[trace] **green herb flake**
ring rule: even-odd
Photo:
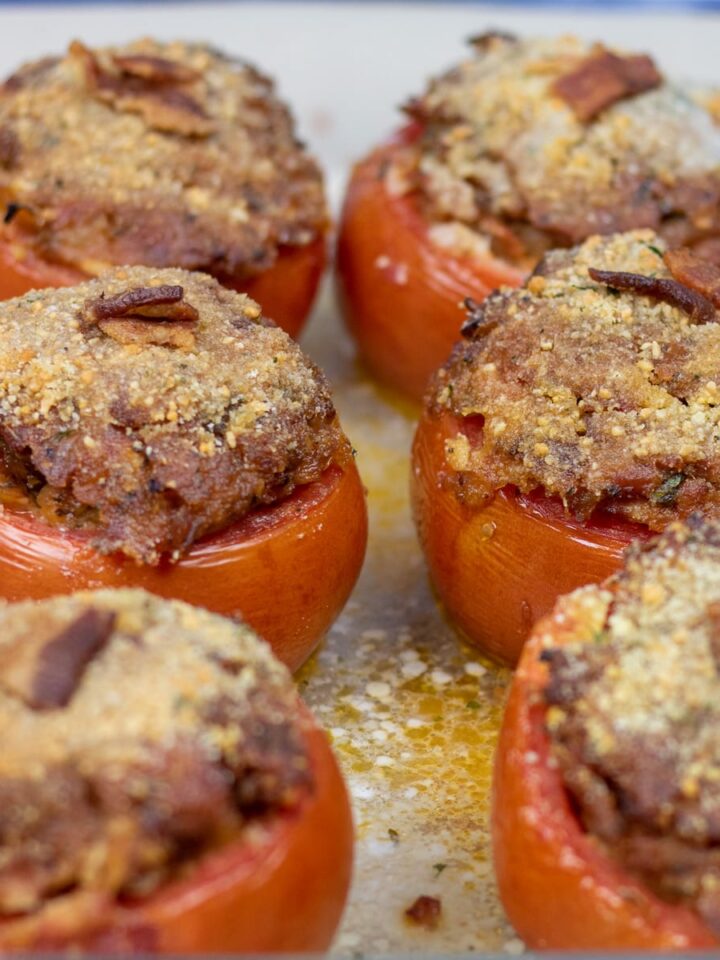
[[[477,710],[481,708],[481,704],[476,700],[472,699],[466,703],[466,708],[473,710]]]
[[[447,867],[447,864],[443,863],[437,863],[433,865],[433,869],[435,872],[435,876],[438,878]]]
[[[400,840],[400,836],[397,830],[393,828],[389,828],[387,832],[389,838],[394,845],[398,844]]]
[[[650,497],[651,500],[654,504],[664,506],[671,506],[675,503],[679,490],[685,479],[684,473],[676,473],[668,476],[662,482],[653,492]]]

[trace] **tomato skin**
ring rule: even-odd
[[[274,264],[263,272],[248,279],[236,279],[227,276],[217,277],[222,284],[237,291],[247,293],[261,305],[264,315],[272,319],[290,335],[296,338],[301,331],[312,307],[326,263],[326,241],[324,234],[304,247],[282,248]],[[18,258],[8,237],[4,237],[0,225],[0,300],[20,296],[34,288],[73,286],[89,279],[89,275],[76,268],[44,261],[32,252],[32,248],[24,247],[22,260]]]
[[[219,278],[224,285],[240,292],[244,292],[261,305],[264,316],[273,320],[293,338],[297,338],[302,331],[312,308],[327,261],[326,237],[322,236],[308,245],[281,249],[275,262],[271,267],[248,279],[235,281],[230,278]]]
[[[411,496],[415,520],[432,584],[450,619],[469,640],[494,659],[512,665],[516,663],[533,623],[552,609],[557,597],[585,584],[601,581],[621,567],[623,551],[635,538],[650,536],[645,527],[620,521],[604,527],[576,522],[543,498],[539,502],[519,495],[510,488],[502,488],[485,507],[473,507],[462,504],[446,481],[455,472],[446,462],[445,442],[467,429],[462,418],[425,412],[418,425],[412,452]]]
[[[92,548],[88,535],[63,531],[7,507],[0,515],[0,596],[11,601],[40,598],[87,589],[110,587],[141,587],[160,596],[179,599],[228,616],[241,617],[271,644],[276,655],[294,671],[308,658],[344,605],[362,568],[367,538],[367,517],[364,489],[352,459],[345,466],[332,465],[319,480],[298,489],[280,503],[254,511],[228,529],[201,539],[175,564],[164,562],[158,567],[139,565],[119,554],[104,556]]]
[[[128,904],[115,903],[78,930],[60,929],[50,918],[32,927],[32,940],[12,922],[0,923],[0,950],[77,950],[116,954],[137,951],[168,954],[199,953],[262,953],[320,951],[329,948],[342,913],[351,877],[353,842],[352,818],[346,788],[325,734],[312,722],[308,711],[302,707],[310,758],[315,777],[315,790],[291,813],[277,815],[270,826],[267,838],[254,849],[244,842],[233,843],[207,856],[187,875],[168,884],[148,898]]]
[[[337,252],[337,276],[339,293],[345,320],[371,373],[382,382],[417,400],[421,400],[431,374],[446,360],[459,336],[465,317],[463,302],[467,296],[480,302],[499,285],[519,286],[526,273],[490,256],[481,261],[453,256],[430,241],[426,222],[409,197],[389,195],[382,176],[387,163],[413,133],[401,133],[394,141],[380,147],[355,166],[348,186],[340,223]]]
[[[538,697],[547,680],[547,666],[540,661],[543,634],[551,633],[556,644],[573,640],[583,611],[573,596],[561,599],[552,616],[538,624],[524,650],[512,684],[496,756],[493,786],[492,831],[495,870],[501,899],[509,919],[528,947],[540,949],[627,949],[681,950],[718,947],[718,939],[690,908],[662,901],[608,856],[577,820],[557,768],[551,765],[550,743],[545,730],[545,710]]]

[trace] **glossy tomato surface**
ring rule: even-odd
[[[608,518],[585,524],[568,517],[560,504],[542,495],[522,496],[512,488],[502,488],[486,506],[472,506],[462,503],[451,480],[454,472],[446,460],[445,442],[473,428],[470,422],[450,415],[426,413],[419,423],[413,447],[411,490],[414,517],[433,586],[454,625],[473,643],[495,659],[508,664],[516,663],[533,623],[550,611],[559,596],[585,584],[599,582],[619,568],[624,550],[635,538],[650,536],[646,527]]]
[[[553,616],[540,623],[527,643],[512,684],[497,751],[493,787],[492,833],[495,868],[502,903],[514,928],[529,947],[556,949],[635,949],[676,950],[718,947],[718,940],[690,908],[662,901],[606,854],[600,844],[584,831],[574,812],[556,765],[551,762],[550,747],[545,728],[545,710],[538,696],[547,682],[547,666],[540,660],[544,635],[551,635],[553,646],[576,639],[582,630],[582,607],[571,595],[559,603]]]
[[[246,292],[261,305],[264,316],[271,318],[294,338],[300,333],[312,307],[326,261],[326,242],[324,236],[303,247],[282,248],[275,263],[263,272],[251,278],[237,279],[230,276],[217,277],[223,285],[241,292]],[[7,299],[21,295],[35,288],[72,286],[89,279],[89,275],[73,267],[47,262],[35,255],[30,248],[13,242],[8,236],[3,236],[0,226],[0,299]]]
[[[305,661],[344,606],[362,567],[367,539],[367,518],[364,489],[352,459],[345,466],[332,465],[319,480],[304,486],[279,503],[255,510],[222,532],[202,538],[175,564],[164,562],[158,567],[139,565],[120,555],[103,556],[92,547],[88,534],[61,531],[26,512],[6,507],[0,514],[0,596],[11,601],[35,599],[87,589],[110,587],[141,587],[159,596],[180,599],[225,615],[242,618],[270,643],[276,655],[294,671]]]
[[[490,255],[472,258],[455,256],[430,241],[427,223],[412,197],[391,195],[384,176],[390,160],[418,132],[410,130],[399,135],[394,141],[377,149],[355,167],[349,183],[340,224],[337,254],[337,276],[340,298],[346,322],[371,373],[385,384],[419,401],[431,375],[447,358],[465,320],[464,299],[470,297],[479,302],[500,285],[518,286],[524,279],[526,273]]]
[[[341,916],[349,885],[352,865],[353,831],[349,802],[343,781],[325,734],[313,724],[304,709],[307,743],[315,781],[314,791],[307,793],[294,810],[271,816],[253,837],[242,837],[203,857],[183,875],[146,899],[117,903],[101,899],[64,913],[52,908],[29,920],[0,923],[0,950],[79,950],[97,953],[226,953],[307,952],[324,950],[330,945]]]

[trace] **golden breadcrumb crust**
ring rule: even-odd
[[[119,895],[145,895],[211,848],[243,838],[249,844],[271,814],[294,806],[312,784],[297,696],[290,675],[247,627],[179,602],[162,600],[139,590],[104,591],[0,607],[0,915],[34,914],[46,901],[92,893],[112,899]]]
[[[76,41],[64,56],[26,64],[0,87],[0,200],[9,206],[12,222],[4,233],[48,260],[72,264],[93,275],[114,264],[140,264],[198,269],[237,280],[272,265],[280,247],[306,244],[320,236],[327,221],[322,182],[318,166],[297,141],[288,109],[276,96],[272,82],[253,68],[202,44],[161,43],[146,39],[120,47],[91,50]]]
[[[261,317],[259,305],[203,274],[134,267],[120,268],[73,288],[37,291],[0,304],[0,441],[6,470],[32,493],[46,516],[63,524],[89,526],[101,551],[120,550],[140,562],[157,563],[163,553],[177,557],[205,532],[225,527],[259,504],[276,502],[299,485],[316,480],[335,458],[341,461],[347,452],[324,377],[282,330]]]
[[[633,290],[619,290],[591,278],[589,270],[627,272],[654,280],[673,280],[664,258],[664,243],[649,230],[591,239],[575,249],[550,253],[523,288],[494,293],[476,313],[467,330],[468,339],[458,345],[448,364],[437,374],[429,403],[463,417],[478,415],[484,419],[482,442],[474,445],[462,434],[449,445],[449,462],[470,484],[475,495],[485,499],[508,483],[525,492],[538,488],[561,498],[569,512],[586,519],[599,506],[657,529],[697,508],[709,515],[720,514],[720,323],[698,322],[680,307]],[[713,305],[701,297],[710,315],[718,317]],[[689,297],[696,295],[678,283]]]
[[[608,852],[661,896],[671,901],[683,900],[696,909],[713,930],[720,931],[720,888],[717,881],[720,862],[720,563],[720,526],[693,517],[689,525],[674,523],[654,542],[630,549],[623,571],[603,587],[590,587],[568,597],[557,610],[582,610],[577,641],[555,648],[549,632],[543,657],[549,664],[550,682],[544,693],[553,752],[587,830],[605,844]]]
[[[474,55],[437,79],[406,109],[421,128],[419,138],[404,151],[388,176],[393,189],[417,197],[439,243],[482,256],[490,251],[520,264],[532,265],[549,247],[572,245],[595,233],[607,234],[641,227],[654,228],[674,244],[701,244],[720,259],[720,135],[707,108],[681,87],[663,79],[649,57],[624,55],[570,36],[548,39],[522,39],[502,34],[489,34],[474,40]]]

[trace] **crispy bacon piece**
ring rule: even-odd
[[[688,248],[668,251],[664,257],[665,263],[675,279],[683,285],[692,289],[708,299],[716,308],[720,310],[720,265],[706,261]]]
[[[196,308],[184,300],[184,288],[179,285],[160,285],[155,287],[139,287],[108,298],[103,296],[87,303],[86,308],[91,311],[93,318],[96,322],[127,317],[136,318],[142,317],[162,321],[198,321],[199,315]]]
[[[405,916],[411,922],[428,930],[435,930],[439,923],[441,915],[442,906],[440,898],[424,895],[420,895],[410,907],[405,910]]]
[[[620,100],[651,90],[661,85],[663,79],[650,57],[644,55],[620,56],[600,47],[571,72],[559,78],[553,85],[553,92],[567,103],[581,122],[587,123],[607,108]]]
[[[113,612],[88,608],[59,632],[50,625],[43,630],[43,624],[38,624],[35,633],[18,643],[0,651],[0,685],[8,693],[21,699],[32,709],[40,711],[61,708],[68,704],[76,690],[89,663],[106,644],[112,633],[116,617]]]
[[[178,285],[161,285],[156,287],[138,288],[107,298],[103,296],[86,302],[83,308],[82,318],[85,329],[97,325],[102,332],[121,343],[150,344],[190,349],[195,345],[194,329],[199,317],[197,309],[185,300],[183,287]]]
[[[124,74],[140,78],[155,84],[178,84],[191,83],[200,79],[200,74],[194,69],[184,64],[161,57],[148,55],[116,55],[112,57],[114,65]]]
[[[654,277],[649,277],[631,273],[600,270],[589,268],[589,275],[595,281],[617,290],[633,292],[669,304],[687,314],[694,323],[700,324],[717,320],[717,314],[712,302],[696,291],[673,279]]]
[[[187,136],[207,136],[214,130],[214,125],[201,105],[182,87],[198,79],[197,73],[181,64],[154,57],[114,57],[111,62],[114,69],[105,66],[94,52],[76,40],[70,47],[70,54],[79,59],[83,65],[87,87],[97,98],[121,111],[139,113],[151,128]]]

